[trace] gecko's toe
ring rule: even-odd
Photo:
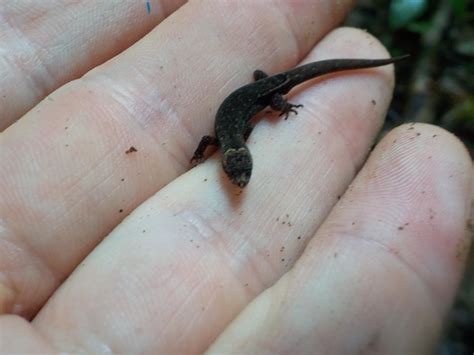
[[[190,164],[194,164],[196,165],[200,164],[203,160],[203,157],[195,157],[193,156],[190,161]]]

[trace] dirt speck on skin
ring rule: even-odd
[[[469,235],[472,236],[474,236],[474,221],[470,219],[469,218],[466,222],[466,230],[467,230]]]
[[[380,344],[380,340],[381,336],[379,331],[377,330],[369,339],[369,341],[358,349],[358,354],[371,354],[380,353],[381,348]]]
[[[464,257],[469,249],[468,245],[465,243],[458,243],[460,244],[456,245],[456,251],[455,256],[456,260],[464,260]]]
[[[125,154],[130,154],[138,151],[137,150],[134,146],[132,146],[127,150],[126,149]]]
[[[280,220],[280,217],[278,217],[276,218],[276,222],[281,222],[282,225],[288,225],[290,228],[293,225],[291,221],[289,219],[290,215],[288,214],[283,215]]]
[[[398,256],[399,254],[400,256],[400,251],[394,248],[391,248],[389,249],[391,253]]]
[[[469,252],[470,248],[470,242],[472,237],[474,237],[474,224],[472,220],[468,219],[466,222],[466,230],[465,237],[458,240],[455,247],[455,258],[461,262],[464,263],[465,259]]]

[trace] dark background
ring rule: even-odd
[[[365,29],[379,38],[394,56],[409,53],[411,58],[396,65],[397,82],[393,101],[380,137],[394,127],[406,122],[422,122],[441,126],[458,136],[468,148],[472,158],[474,154],[474,1],[470,0],[360,0],[355,10],[346,21],[346,25]],[[447,317],[444,332],[435,352],[435,355],[474,354],[474,253],[471,247],[467,271],[453,307]]]

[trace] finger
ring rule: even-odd
[[[443,318],[451,304],[462,273],[470,242],[466,227],[472,197],[472,166],[468,154],[459,140],[443,130],[432,126],[418,124],[403,126],[390,133],[376,148],[366,165],[309,244],[295,268],[259,297],[231,324],[212,347],[208,353],[271,353],[273,348],[282,353],[350,354],[354,353],[417,354],[431,353],[441,326]]]
[[[21,317],[14,315],[0,315],[0,341],[2,353],[9,354],[53,354],[54,350],[31,325],[31,324]]]
[[[349,7],[349,3],[320,2],[316,11],[312,3],[285,4],[280,2],[274,6],[258,2],[246,7],[235,7],[233,2],[191,2],[176,12],[171,20],[163,23],[132,48],[89,73],[84,78],[62,87],[0,136],[0,188],[2,227],[1,269],[4,274],[2,299],[3,311],[31,315],[80,260],[130,211],[146,198],[189,168],[189,159],[202,134],[208,134],[211,130],[213,113],[222,99],[233,89],[250,79],[251,71],[263,63],[272,70],[290,66],[312,46],[316,40],[342,19]]]
[[[148,0],[150,12],[148,15],[145,1],[126,1],[112,3],[108,1],[62,2],[35,1],[25,1],[3,2],[0,8],[2,35],[0,39],[0,51],[2,55],[0,62],[0,85],[0,132],[19,118],[47,95],[66,82],[79,77],[92,68],[119,53],[143,36],[168,15],[182,4],[183,0]]]
[[[255,174],[244,192],[234,191],[223,175],[218,159],[212,159],[178,178],[138,208],[104,240],[53,296],[34,321],[34,326],[57,347],[64,349],[83,349],[87,352],[96,352],[99,344],[125,352],[176,353],[198,353],[204,351],[228,323],[260,292],[271,285],[290,269],[304,247],[306,238],[311,237],[354,175],[354,169],[367,151],[389,101],[393,78],[389,67],[338,75],[305,89],[291,100],[305,105],[296,119],[278,121],[271,128],[264,121],[258,124],[249,143],[255,159]],[[343,29],[332,32],[319,44],[306,60],[351,56],[361,57],[368,52],[376,58],[387,54],[373,38],[359,30]],[[67,335],[59,329],[67,329],[73,333]],[[362,136],[360,142],[350,134]],[[84,307],[72,307],[80,302]],[[375,108],[370,100],[377,100]],[[341,116],[346,112],[352,113],[346,117]],[[74,324],[75,329],[71,329],[67,324]],[[295,136],[300,142],[294,145]],[[341,126],[341,133],[335,128]]]

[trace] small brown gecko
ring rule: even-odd
[[[211,145],[218,146],[222,153],[222,163],[223,169],[232,183],[242,188],[246,186],[250,180],[252,169],[252,158],[250,152],[245,143],[253,128],[251,118],[268,106],[277,111],[287,119],[290,112],[297,114],[296,108],[302,107],[302,105],[295,105],[288,102],[283,96],[297,85],[318,76],[334,72],[382,66],[397,62],[407,58],[407,55],[389,59],[333,59],[309,63],[284,72],[269,76],[259,69],[254,72],[254,82],[241,87],[230,94],[222,103],[217,112],[215,122],[215,137],[209,136],[203,136],[191,160],[201,162],[206,148]]]

